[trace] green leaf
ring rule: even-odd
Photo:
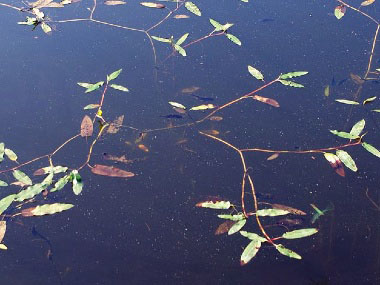
[[[225,36],[226,35],[228,39],[232,41],[234,43],[240,46],[241,46],[241,41],[235,36],[231,34],[227,34],[226,32]]]
[[[291,213],[285,210],[277,209],[260,209],[262,210],[258,210],[256,213],[257,216],[275,216],[286,215]]]
[[[167,102],[174,107],[177,108],[179,108],[185,110],[186,108],[185,106],[179,103],[171,101]]]
[[[96,83],[91,85],[86,89],[85,93],[88,93],[94,91],[98,89],[102,86],[103,86],[104,82],[105,81],[100,81]]]
[[[334,130],[329,130],[331,133],[340,137],[348,139],[358,139],[359,137],[359,136],[351,134],[346,132]]]
[[[53,179],[54,173],[53,171],[40,183],[42,184],[51,185],[53,183]]]
[[[54,188],[51,189],[50,192],[53,192],[61,190],[70,180],[71,174],[69,174],[61,178],[55,183]]]
[[[2,214],[11,204],[14,200],[16,196],[16,194],[13,194],[9,195],[5,197],[0,200],[0,214]]]
[[[77,170],[73,170],[71,174],[72,182],[73,186],[72,188],[75,195],[79,195],[81,192],[83,188],[83,185],[81,177],[78,172]]]
[[[234,221],[240,221],[245,219],[244,215],[243,214],[231,215],[226,215],[222,214],[217,216],[220,218]]]
[[[47,34],[49,34],[52,30],[50,26],[44,22],[42,22],[41,25],[42,30]]]
[[[77,82],[78,85],[87,89],[88,88],[94,84],[91,83]]]
[[[302,259],[302,257],[293,251],[284,247],[283,245],[279,244],[277,245],[275,245],[277,250],[282,254],[291,258],[300,259]]]
[[[380,112],[380,109],[375,109],[373,110],[370,111],[376,112]]]
[[[97,104],[90,104],[86,106],[85,105],[84,110],[99,108],[98,107],[101,105]]]
[[[193,3],[189,1],[188,0],[185,4],[186,9],[190,11],[192,13],[198,16],[201,16],[201,12],[197,6]]]
[[[68,168],[63,166],[54,166],[53,168],[49,166],[50,167],[44,167],[37,170],[33,173],[35,176],[40,175],[48,174],[52,172],[55,174],[66,172]]]
[[[352,158],[346,151],[341,150],[337,150],[336,153],[336,154],[346,167],[350,169],[355,172],[358,170],[354,160]]]
[[[108,82],[117,78],[121,72],[122,70],[123,69],[118,69],[120,70],[115,71],[109,75],[107,75],[107,82]]]
[[[360,134],[363,130],[365,126],[365,121],[366,120],[362,119],[353,126],[350,132],[350,134],[355,136],[359,136]]]
[[[172,41],[172,39],[158,37],[156,36],[151,36],[153,39],[161,42],[167,43],[171,43]]]
[[[38,22],[37,18],[33,17],[28,17],[27,15],[26,20],[26,22],[17,22],[17,24],[22,25],[37,25],[38,23]]]
[[[264,81],[264,77],[262,73],[260,71],[253,67],[249,65],[248,66],[248,70],[251,75],[257,79],[260,80]]]
[[[26,185],[31,185],[33,184],[31,179],[23,172],[19,170],[14,170],[13,173],[14,178],[18,181]]]
[[[241,220],[237,222],[229,229],[228,234],[229,235],[231,235],[239,231],[240,231],[241,227],[242,229],[246,223],[247,220],[245,219],[243,220]]]
[[[1,163],[4,159],[5,144],[4,143],[0,143],[0,161]]]
[[[296,230],[289,232],[284,233],[282,236],[283,238],[288,239],[294,239],[301,238],[305,237],[310,236],[318,232],[318,229],[316,228],[305,228],[307,229],[302,229]]]
[[[266,238],[260,236],[255,233],[248,232],[244,231],[240,231],[240,234],[245,237],[251,240],[258,240],[262,242],[266,242],[267,241]]]
[[[359,103],[355,101],[342,99],[338,99],[334,100],[340,103],[351,105],[359,105]]]
[[[185,49],[184,49],[178,45],[176,44],[174,44],[174,49],[178,51],[182,56],[186,56],[186,53]]]
[[[363,142],[362,145],[367,151],[380,158],[380,151],[371,145],[365,142]]]
[[[231,207],[231,203],[228,201],[204,201],[196,204],[197,207],[207,208],[216,209],[228,209]]]
[[[209,20],[211,24],[215,29],[215,31],[223,31],[223,25],[222,25],[218,22],[210,18]]]
[[[286,79],[296,77],[302,76],[308,74],[308,71],[298,71],[296,72],[292,72],[284,74],[283,73],[280,77],[280,79]]]
[[[305,87],[301,84],[290,81],[284,80],[279,79],[281,80],[278,81],[284,85],[293,87],[298,88],[302,88]]]
[[[35,196],[39,194],[48,187],[48,185],[39,183],[40,184],[37,184],[30,186],[24,190],[19,192],[16,197],[15,200],[16,201],[21,202],[27,199],[33,198]]]
[[[176,43],[176,45],[180,46],[187,38],[189,34],[190,33],[185,33],[182,37],[181,35],[181,39],[180,37]]]
[[[259,250],[261,246],[261,242],[258,240],[252,240],[246,247],[243,252],[240,259],[240,263],[242,266],[247,264],[257,253]]]
[[[129,92],[129,89],[123,86],[114,84],[111,84],[110,87],[117,90],[125,92]]]
[[[4,181],[0,180],[0,187],[4,187],[9,185]]]
[[[69,209],[73,207],[75,205],[71,204],[65,204],[59,203],[56,203],[52,204],[47,204],[38,206],[31,210],[30,213],[35,216],[49,215],[61,212]]]
[[[364,105],[368,103],[372,102],[378,97],[376,96],[372,97],[371,97],[364,100],[362,104]]]
[[[17,161],[17,155],[11,150],[7,148],[5,148],[4,152],[7,157],[11,160],[13,161]]]
[[[342,6],[337,6],[334,10],[334,14],[337,19],[339,20],[344,16],[346,11],[346,7],[341,5]]]

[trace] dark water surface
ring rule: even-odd
[[[158,128],[192,121],[187,117],[172,120],[162,117],[174,113],[167,101],[175,101],[190,106],[204,104],[198,98],[180,92],[185,87],[200,86],[197,96],[214,98],[213,104],[221,105],[260,87],[263,83],[249,75],[246,65],[251,65],[263,72],[266,82],[274,79],[281,73],[300,70],[310,71],[308,75],[294,79],[306,88],[292,88],[276,83],[258,94],[276,99],[282,107],[276,108],[251,100],[242,101],[215,114],[223,117],[222,122],[206,121],[195,126],[149,133],[142,142],[150,151],[146,153],[136,147],[139,132],[124,127],[116,134],[105,134],[95,146],[90,164],[114,165],[103,158],[103,152],[136,160],[133,164],[115,166],[136,173],[129,180],[95,175],[87,167],[80,171],[84,184],[83,192],[78,196],[73,194],[69,185],[47,198],[37,197],[39,203],[73,203],[75,208],[50,216],[8,219],[4,242],[9,250],[0,252],[2,284],[378,284],[380,280],[380,213],[366,196],[366,190],[378,205],[380,200],[379,159],[358,146],[346,149],[356,162],[359,170],[355,173],[346,168],[346,178],[339,177],[321,154],[284,154],[272,161],[267,161],[267,153],[246,153],[246,161],[258,192],[271,194],[272,199],[262,201],[292,206],[307,212],[303,227],[318,227],[320,231],[314,236],[281,242],[302,256],[302,260],[291,259],[278,253],[272,246],[264,244],[254,259],[244,267],[240,267],[240,255],[249,241],[239,234],[217,236],[213,233],[221,222],[215,210],[196,208],[194,204],[211,196],[218,196],[239,205],[243,171],[238,154],[221,143],[201,135],[197,131],[216,129],[219,137],[240,148],[248,147],[290,150],[316,149],[344,144],[345,140],[329,133],[329,129],[349,131],[352,125],[364,118],[366,122],[366,140],[379,149],[379,114],[369,110],[380,109],[378,99],[364,107],[339,104],[334,99],[352,99],[359,86],[350,79],[337,83],[353,74],[365,75],[376,25],[350,9],[339,22],[332,14],[338,1],[252,1],[248,3],[226,0],[193,1],[203,12],[199,18],[182,7],[177,13],[191,15],[189,19],[170,19],[151,31],[150,35],[177,38],[187,32],[191,33],[185,44],[211,32],[210,18],[235,24],[229,31],[241,40],[242,46],[237,46],[223,36],[210,38],[186,48],[187,57],[176,55],[164,60],[171,52],[169,45],[155,41],[157,60],[155,64],[151,45],[146,34],[87,21],[60,23],[54,21],[87,17],[94,1],[83,0],[60,9],[50,8],[41,9],[51,19],[52,35],[45,35],[41,29],[18,25],[28,14],[1,6],[0,51],[0,120],[2,124],[0,140],[17,153],[20,163],[48,153],[79,131],[84,114],[94,115],[94,110],[84,111],[82,107],[99,101],[101,90],[86,94],[76,82],[97,82],[121,67],[123,71],[114,83],[129,87],[129,94],[112,90],[107,92],[103,109],[105,119],[111,121],[124,114],[124,124],[141,130]],[[144,8],[135,0],[119,6],[106,6],[99,0],[94,16],[97,20],[145,30],[162,19],[169,10]],[[69,144],[54,156],[54,164],[77,168],[84,162],[92,140],[80,138]],[[379,95],[380,84],[366,81],[357,101]],[[335,209],[311,225],[312,203],[323,209],[331,202]],[[37,182],[41,177],[32,177],[33,170],[49,165],[46,159],[20,168]],[[378,18],[380,3],[361,8]],[[378,46],[375,50],[373,69],[380,67],[380,51]],[[243,229],[260,233],[252,218]],[[1,188],[4,197],[19,190],[16,186]],[[282,227],[269,227],[267,231],[275,236],[284,232]],[[14,181],[11,172],[6,172],[0,179],[10,183]],[[279,218],[262,218],[264,225],[273,225]],[[331,85],[333,77],[335,82],[330,88],[330,97],[324,97],[324,86]],[[14,167],[14,163],[3,161],[0,170]],[[193,119],[201,119],[206,113],[192,112]],[[247,194],[247,207],[252,210],[251,197]],[[54,253],[48,260],[49,240]],[[3,2],[22,7],[21,1]],[[173,9],[176,3],[160,2]],[[181,139],[187,139],[186,144],[176,144]],[[350,1],[357,8],[361,1]]]

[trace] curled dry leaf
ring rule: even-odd
[[[121,126],[122,126],[124,118],[124,115],[120,115],[122,116],[117,117],[110,125],[107,130],[107,133],[115,134],[116,133],[119,131]]]
[[[91,118],[87,115],[85,115],[82,121],[81,126],[81,130],[80,135],[83,137],[88,137],[92,136],[93,132],[93,124]]]
[[[91,171],[95,174],[113,177],[129,178],[134,176],[135,174],[131,172],[126,171],[112,166],[109,166],[96,164],[92,169],[91,167]]]
[[[216,235],[220,235],[228,232],[231,228],[236,222],[237,221],[228,220],[219,225],[214,234]]]

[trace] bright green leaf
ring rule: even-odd
[[[262,242],[266,242],[267,241],[266,238],[260,236],[255,233],[248,232],[244,231],[240,231],[240,234],[245,237],[251,240],[258,240]]]
[[[13,194],[9,195],[5,197],[0,200],[0,214],[2,214],[11,204],[14,200],[16,196],[16,194]]]
[[[172,41],[171,39],[158,37],[156,36],[151,36],[152,38],[158,41],[166,43],[171,43]]]
[[[182,37],[181,35],[181,39],[180,37],[176,43],[176,45],[179,45],[180,46],[187,38],[189,34],[190,33],[185,33]]]
[[[50,204],[40,205],[31,210],[32,215],[36,216],[49,215],[61,212],[65,210],[67,210],[73,207],[75,205],[71,204],[67,204],[57,203],[53,203],[55,204]]]
[[[77,82],[78,85],[87,89],[88,88],[92,86],[94,84],[91,83]]]
[[[11,160],[13,161],[17,161],[17,155],[11,150],[7,148],[5,148],[4,152],[7,157]]]
[[[365,142],[363,142],[362,145],[367,151],[380,158],[380,151],[371,145]]]
[[[90,104],[86,106],[85,105],[84,110],[99,108],[98,107],[101,105],[97,104]]]
[[[359,136],[360,134],[363,130],[365,126],[365,121],[366,120],[362,119],[353,126],[350,132],[350,134],[355,136]]]
[[[178,45],[176,44],[174,44],[174,49],[183,56],[186,56],[187,55],[185,49],[184,49]]]
[[[217,216],[220,218],[234,221],[240,221],[245,219],[244,215],[242,214],[232,215],[228,215],[222,214]]]
[[[338,6],[334,9],[334,13],[335,17],[339,20],[344,16],[346,11],[346,7],[344,6],[340,6],[342,5]]]
[[[52,172],[52,170],[54,174],[63,173],[61,172],[66,172],[68,168],[63,166],[54,166],[53,168],[49,166],[50,167],[44,167],[37,170],[33,173],[35,176],[40,175],[48,174]]]
[[[245,219],[243,220],[241,220],[237,222],[229,229],[228,234],[229,235],[231,235],[239,231],[240,231],[241,227],[242,229],[246,223],[247,220]]]
[[[114,84],[111,84],[110,87],[117,90],[125,92],[129,92],[129,89],[123,86]]]
[[[359,105],[359,103],[355,101],[343,99],[336,99],[335,101],[339,102],[340,103],[351,105]]]
[[[346,151],[341,150],[337,150],[336,153],[336,154],[346,167],[350,169],[355,172],[358,170],[354,160],[352,158]]]
[[[14,178],[18,181],[26,185],[31,185],[33,184],[31,179],[23,172],[19,170],[14,170],[13,173]]]
[[[276,244],[276,249],[282,254],[291,258],[300,259],[302,259],[302,257],[293,251],[284,247],[283,245],[279,244],[277,246]]]
[[[171,101],[167,102],[174,107],[177,108],[179,108],[185,110],[186,108],[185,106],[179,103]]]
[[[223,29],[223,25],[222,25],[218,22],[210,18],[209,20],[211,24],[212,24],[215,29],[215,31],[222,31]]]
[[[72,182],[73,186],[72,188],[75,195],[79,195],[81,192],[83,188],[83,185],[81,177],[78,172],[77,170],[73,170],[71,174]]]
[[[100,81],[96,83],[91,85],[86,89],[85,93],[88,93],[94,91],[98,89],[102,86],[103,86],[104,82],[105,81]]]
[[[227,34],[226,32],[225,36],[226,35],[228,39],[232,41],[234,43],[240,46],[241,46],[241,41],[235,36],[231,34]]]
[[[4,143],[0,143],[0,161],[1,163],[4,159],[5,144]]]
[[[248,66],[248,70],[250,74],[254,77],[259,80],[263,80],[262,81],[264,80],[264,76],[263,75],[260,71],[253,67],[249,65]]]
[[[261,242],[258,240],[252,240],[246,247],[243,252],[240,259],[240,263],[242,266],[247,264],[257,253],[259,250],[261,246]]]
[[[16,201],[21,202],[27,199],[33,198],[35,196],[39,194],[49,186],[46,184],[39,184],[41,183],[30,186],[24,190],[19,192],[16,197],[15,200]]]
[[[331,133],[340,137],[348,139],[358,139],[359,137],[359,136],[351,134],[346,132],[334,130],[329,130]]]
[[[284,85],[293,87],[297,88],[301,88],[305,87],[301,84],[286,80],[281,80],[281,79],[278,81]]]
[[[362,104],[364,105],[368,103],[372,102],[378,97],[376,96],[372,97],[371,97],[364,100]]]
[[[107,75],[107,80],[108,82],[117,78],[121,72],[122,70],[123,69],[118,69],[120,70],[115,71],[109,75]]]
[[[0,187],[4,187],[9,185],[4,181],[0,180]]]
[[[310,236],[318,232],[318,229],[314,228],[308,228],[304,229],[300,229],[289,232],[284,233],[282,236],[283,238],[288,239],[294,239],[301,238],[305,237]]]
[[[50,192],[53,192],[61,190],[70,180],[70,178],[71,174],[69,174],[61,178],[55,183],[54,188],[51,189]]]
[[[52,30],[50,26],[44,22],[42,22],[41,25],[42,30],[47,34],[49,34]]]
[[[231,203],[228,201],[204,201],[196,204],[197,207],[207,208],[216,209],[228,209],[231,207]]]
[[[261,216],[275,216],[286,215],[291,213],[285,210],[277,209],[261,209],[256,212],[256,215]]]
[[[296,77],[302,76],[308,74],[308,72],[306,71],[299,71],[295,72],[292,72],[284,74],[283,73],[280,77],[280,79],[286,79]]]
[[[185,1],[185,6],[187,10],[188,10],[192,13],[198,16],[201,16],[201,12],[197,6],[193,3],[189,1],[187,1],[186,3]]]
[[[380,109],[373,109],[375,110],[371,110],[374,112],[380,112]]]

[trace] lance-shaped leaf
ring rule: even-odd
[[[0,180],[0,187],[2,187],[9,186],[7,185],[9,184],[4,181]]]
[[[122,69],[120,69],[118,70],[113,72],[109,75],[107,75],[107,80],[108,82],[115,79],[119,76],[122,71]]]
[[[302,257],[295,252],[291,250],[286,248],[281,244],[276,244],[278,245],[275,245],[277,250],[282,254],[291,258],[300,259],[302,259]]]
[[[51,33],[52,30],[50,26],[44,22],[42,22],[41,25],[42,31],[43,29],[44,33],[48,34]]]
[[[129,89],[121,85],[111,84],[110,87],[116,90],[117,90],[125,92],[129,92]]]
[[[226,34],[227,38],[237,45],[241,46],[241,41],[235,36],[231,34],[226,33],[225,36]]]
[[[376,1],[374,0],[365,0],[367,1],[363,1],[361,4],[361,6],[367,6],[372,4]]]
[[[0,221],[0,243],[2,242],[5,235],[6,229],[6,221],[2,220],[4,221]]]
[[[201,12],[200,10],[193,2],[187,1],[186,3],[185,1],[185,6],[187,10],[188,10],[192,13],[198,16],[201,16]]]
[[[240,259],[240,265],[243,266],[247,264],[257,253],[259,250],[261,246],[261,242],[258,240],[252,240],[246,247],[243,252]]]
[[[71,173],[70,179],[72,180],[72,188],[75,195],[79,195],[81,192],[83,188],[83,184],[82,179],[80,175],[77,170],[73,170]]]
[[[54,173],[52,170],[41,183],[42,184],[51,185],[53,183],[53,179]]]
[[[358,139],[359,137],[359,136],[351,134],[352,133],[349,133],[341,131],[333,130],[329,130],[331,133],[340,137],[348,139]]]
[[[17,156],[11,149],[5,148],[4,152],[5,154],[8,158],[9,159],[13,161],[17,161],[18,156],[17,158]]]
[[[355,101],[343,99],[338,99],[334,100],[336,101],[343,104],[354,105],[359,105],[359,103]]]
[[[359,169],[357,167],[355,163],[355,162],[352,158],[346,151],[342,150],[338,150],[337,149],[336,154],[346,167],[350,169],[355,172]]]
[[[87,87],[86,91],[84,92],[87,93],[94,91],[98,89],[102,86],[103,86],[104,82],[105,81],[100,81],[98,82],[93,84]]]
[[[275,204],[275,203],[270,205],[275,209],[279,209],[287,211],[292,214],[295,215],[307,215],[304,211],[291,207],[285,205],[279,204]]]
[[[63,166],[54,166],[53,168],[49,167],[44,167],[36,170],[36,171],[32,174],[36,176],[48,174],[52,172],[56,174],[66,172],[68,168]]]
[[[19,192],[16,196],[15,199],[15,201],[21,202],[27,199],[33,198],[35,196],[39,194],[48,187],[48,185],[39,183],[40,184],[37,184],[30,186],[24,190]]]
[[[339,157],[334,154],[330,153],[324,153],[324,156],[329,163],[332,168],[334,169],[337,174],[343,177],[345,177],[345,174],[343,165],[339,158]]]
[[[243,220],[241,220],[236,223],[229,229],[228,234],[229,235],[231,235],[239,231],[243,228],[246,223],[247,220],[245,219]]]
[[[216,21],[210,18],[209,20],[211,24],[215,29],[215,31],[223,31],[223,25]]]
[[[173,46],[175,50],[183,56],[186,56],[187,55],[185,49],[184,49],[180,46],[176,44],[173,45]]]
[[[110,6],[123,5],[127,3],[125,1],[113,0],[108,0],[103,3],[106,5]]]
[[[0,200],[0,215],[3,214],[4,211],[9,207],[16,197],[18,195],[14,194],[10,194],[12,195],[9,195],[5,197]]]
[[[256,213],[257,216],[277,216],[286,215],[290,213],[290,212],[285,210],[279,209],[260,209],[262,210],[258,210]]]
[[[280,79],[286,79],[296,77],[302,76],[308,74],[308,72],[306,71],[299,71],[295,72],[292,72],[284,74],[283,73],[280,77]]]
[[[71,174],[69,174],[65,176],[60,178],[55,184],[53,188],[49,190],[51,191],[49,192],[53,192],[58,191],[64,188],[65,185],[69,182],[71,178]]]
[[[174,107],[177,108],[179,108],[185,110],[186,108],[185,106],[179,103],[171,101],[167,102]]]
[[[318,232],[318,229],[316,228],[307,228],[303,229],[300,229],[289,232],[284,233],[282,236],[283,238],[288,239],[294,239],[301,238],[305,237],[310,236]]]
[[[92,86],[93,84],[92,83],[78,82],[77,83],[78,85],[87,89],[88,88]]]
[[[86,110],[98,108],[100,105],[98,104],[90,104],[88,105],[87,105],[82,109]]]
[[[162,9],[165,8],[165,5],[161,4],[162,3],[146,2],[141,2],[140,5],[150,8]]]
[[[4,143],[0,143],[0,161],[1,163],[4,159],[5,148],[5,144]]]
[[[195,106],[189,109],[192,110],[201,110],[214,109],[216,106],[212,104],[202,104],[204,105]]]
[[[18,181],[24,184],[25,185],[31,185],[33,184],[31,179],[23,172],[19,170],[14,170],[12,174],[13,174],[14,178]]]
[[[113,177],[129,178],[134,176],[134,173],[130,172],[111,166],[101,165],[97,164],[93,167],[91,168],[91,172],[95,174]]]
[[[182,36],[181,36],[175,44],[180,46],[187,38],[189,34],[190,33],[186,33]]]
[[[380,158],[380,151],[373,146],[365,142],[364,141],[361,145],[369,152],[376,156]]]
[[[278,81],[284,85],[293,87],[297,88],[301,88],[305,87],[301,84],[286,80],[279,79],[281,80]]]
[[[346,11],[346,6],[343,5],[339,5],[341,6],[337,6],[334,10],[334,14],[335,16],[338,20],[340,19],[345,15]]]
[[[226,219],[234,221],[240,221],[245,219],[245,218],[243,214],[229,215],[222,214],[218,215],[219,218]]]
[[[264,77],[262,73],[257,69],[249,65],[248,66],[248,70],[251,75],[257,79],[260,80],[264,81]]]
[[[228,209],[230,208],[232,204],[231,205],[230,201],[215,201],[210,200],[206,201],[203,201],[196,204],[196,207],[208,208],[213,209]]]
[[[350,132],[350,134],[355,136],[359,136],[360,134],[363,130],[365,126],[365,121],[366,120],[362,119],[353,126]]]
[[[258,95],[254,95],[253,97],[252,95],[252,99],[259,101],[266,104],[270,105],[274,107],[280,107],[279,103],[275,100],[270,98],[263,97]]]
[[[155,36],[151,36],[153,39],[161,42],[168,43],[172,43],[172,39],[170,38],[171,39],[167,38],[163,38]]]
[[[240,231],[240,234],[245,237],[251,240],[258,240],[262,242],[266,242],[267,241],[266,238],[260,236],[255,233],[248,232],[244,231]]]
[[[362,104],[364,105],[374,101],[377,97],[378,96],[373,96],[375,97],[371,97],[364,100]]]
[[[73,207],[75,205],[71,204],[53,203],[55,204],[49,204],[41,205],[34,207],[28,208],[21,211],[22,216],[26,217],[35,216],[49,215],[61,212],[69,209]]]

